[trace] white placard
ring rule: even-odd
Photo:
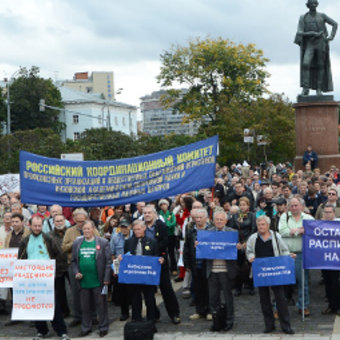
[[[5,249],[0,249],[0,288],[9,288],[13,287],[13,273],[14,263],[16,262],[18,254],[18,248],[9,248]]]
[[[13,297],[12,320],[53,320],[54,314],[54,288],[55,266],[55,260],[17,260],[14,265],[13,284]]]
[[[179,255],[178,264],[177,262],[178,267],[184,267],[183,252],[184,246],[184,242],[185,241],[181,240],[180,241]]]

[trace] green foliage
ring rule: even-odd
[[[57,132],[61,131],[63,124],[58,121],[59,111],[47,108],[42,112],[39,111],[39,103],[40,99],[45,99],[45,104],[48,105],[62,108],[61,94],[58,89],[53,85],[52,79],[44,79],[39,76],[39,67],[33,66],[29,69],[22,67],[19,71],[19,77],[14,80],[10,87],[10,99],[12,103],[11,108],[11,130],[13,131],[34,129],[38,127],[43,128],[50,128]]]
[[[64,152],[65,147],[61,140],[60,135],[51,129],[46,129],[38,128],[33,130],[17,131],[10,135],[5,135],[0,137],[0,173],[19,173],[19,151],[22,150],[48,157],[60,158],[60,154]]]
[[[68,152],[83,152],[85,160],[105,160],[125,158],[133,157],[138,155],[138,152],[135,147],[135,140],[122,132],[110,131],[104,128],[97,129],[88,129],[83,133],[81,135],[80,139],[75,142],[67,141],[67,148]]]
[[[265,148],[267,157],[274,161],[280,161],[293,160],[295,153],[295,115],[291,103],[281,95],[273,94],[268,99],[260,98],[250,103],[236,104],[225,106],[221,112],[219,124],[215,126],[209,125],[202,128],[208,136],[219,134],[220,146],[220,154],[219,161],[224,164],[248,159],[248,147],[243,141],[243,130],[246,128],[255,130],[256,135],[263,135],[268,143]],[[258,146],[255,141],[254,145],[250,145],[249,161],[257,163],[265,160],[264,146]]]
[[[265,79],[269,75],[264,69],[267,59],[263,57],[263,52],[255,48],[255,44],[237,45],[231,41],[220,38],[215,40],[209,39],[202,40],[198,39],[189,41],[188,46],[172,46],[170,50],[161,55],[162,65],[158,80],[162,87],[171,87],[177,84],[188,87],[188,91],[184,94],[179,90],[170,89],[163,99],[164,106],[168,107],[172,106],[176,111],[188,114],[186,120],[203,120],[208,116],[214,125],[218,124],[218,117],[222,107],[233,102],[243,102],[262,96],[266,91]]]

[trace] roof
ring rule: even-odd
[[[61,94],[63,104],[70,104],[91,103],[102,104],[117,107],[133,109],[137,110],[137,107],[132,105],[112,100],[102,99],[100,94],[87,93],[83,92],[57,84],[57,86]]]

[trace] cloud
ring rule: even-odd
[[[272,90],[288,93],[293,100],[299,90],[298,72],[299,48],[293,42],[299,16],[306,12],[305,0],[262,0],[258,1],[250,0],[188,0],[184,1],[140,0],[115,1],[109,0],[2,0],[0,11],[0,24],[2,45],[0,52],[0,74],[11,74],[20,66],[36,65],[40,67],[43,75],[53,77],[56,70],[59,78],[71,78],[76,71],[111,70],[116,73],[116,88],[124,87],[124,99],[136,105],[142,95],[158,88],[155,78],[159,71],[159,55],[173,44],[186,44],[190,38],[203,37],[215,38],[220,36],[242,44],[255,43],[270,60],[268,68],[272,75],[269,81]],[[340,10],[339,0],[324,0],[320,2],[319,9],[335,19]],[[339,36],[331,43],[332,61],[336,89],[340,89],[337,83],[338,63],[340,56]]]

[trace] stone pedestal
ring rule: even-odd
[[[312,145],[313,149],[319,156],[318,166],[322,172],[329,170],[329,167],[334,164],[340,169],[339,139],[338,124],[339,126],[338,111],[339,103],[334,101],[308,101],[303,102],[299,100],[294,106],[296,113],[296,147],[295,170],[303,169],[302,159],[308,145]]]

